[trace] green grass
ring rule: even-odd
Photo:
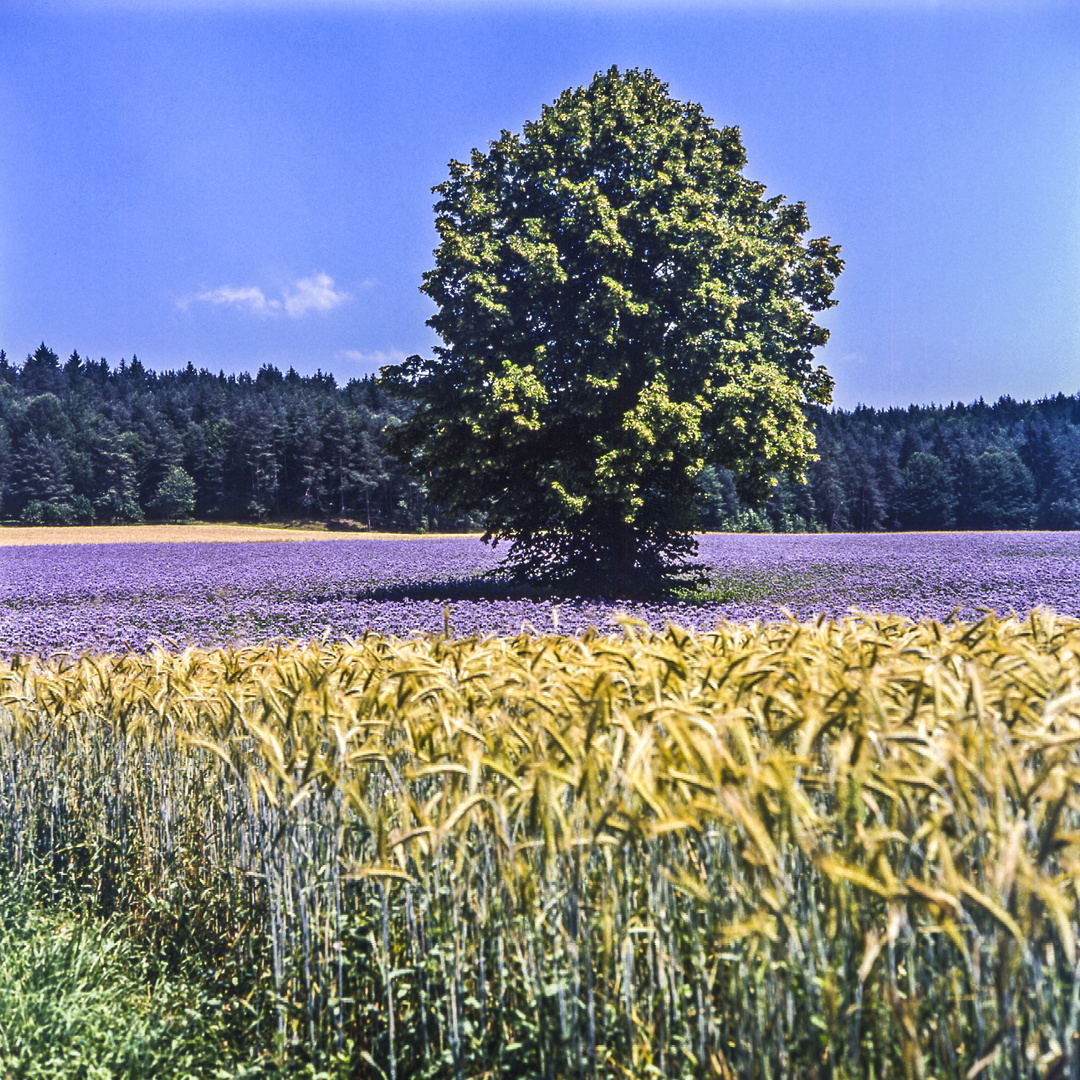
[[[716,603],[751,603],[764,600],[780,602],[795,593],[804,594],[826,580],[834,579],[838,573],[836,567],[828,564],[816,564],[797,569],[784,567],[761,570],[745,570],[727,575],[710,572],[703,580],[672,589],[672,598],[693,604]]]
[[[236,1042],[233,1046],[221,1002],[189,981],[165,975],[156,956],[141,945],[124,922],[89,918],[67,910],[37,906],[7,890],[0,894],[0,1079],[5,1080],[99,1080],[243,1078],[247,1080],[275,1075],[273,1060],[243,1062],[246,1050]]]

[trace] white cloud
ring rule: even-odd
[[[203,292],[182,302],[181,306],[185,308],[193,301],[209,302],[215,305],[226,305],[246,308],[252,313],[262,315],[270,314],[280,310],[281,305],[280,301],[267,299],[262,290],[256,287],[241,287],[223,286],[217,289]]]
[[[377,370],[384,366],[398,364],[405,360],[407,354],[401,350],[395,349],[385,351],[377,350],[368,352],[353,349],[338,350],[335,354],[335,359],[354,363],[368,370]]]
[[[180,300],[177,306],[185,311],[193,302],[206,302],[218,306],[229,306],[239,308],[260,316],[277,316],[283,312],[294,318],[299,318],[312,311],[328,312],[350,298],[348,293],[336,289],[332,278],[324,273],[316,273],[309,277],[301,278],[281,290],[281,299],[268,298],[258,286],[235,287],[227,285],[211,290],[206,290]]]
[[[283,291],[285,312],[294,317],[299,317],[310,311],[329,311],[349,298],[349,294],[335,290],[333,279],[324,272],[300,279]]]

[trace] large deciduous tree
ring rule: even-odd
[[[743,499],[760,503],[778,471],[798,474],[813,456],[813,437],[803,407],[831,401],[832,381],[811,355],[828,337],[812,315],[828,307],[842,260],[828,238],[803,240],[809,228],[804,205],[765,196],[765,188],[742,175],[746,159],[737,127],[717,129],[698,105],[678,102],[651,72],[610,70],[585,88],[567,91],[520,134],[506,133],[467,163],[451,162],[449,179],[435,189],[439,248],[421,287],[439,309],[429,322],[442,340],[432,360],[415,356],[383,371],[384,385],[418,401],[415,413],[391,434],[390,447],[428,481],[431,497],[453,513],[481,512],[489,541],[511,540],[510,563],[525,575],[652,574],[692,551],[702,469],[710,464],[731,470]]]

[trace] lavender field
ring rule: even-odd
[[[661,629],[668,621],[699,630],[712,628],[717,621],[843,615],[852,609],[896,613],[915,619],[975,618],[981,610],[1023,614],[1040,605],[1080,617],[1080,533],[1014,533],[851,535],[710,535],[702,537],[697,562],[709,568],[709,585],[690,600],[648,603],[565,597],[558,601],[512,598],[489,585],[480,591],[470,585],[480,573],[497,565],[502,555],[471,537],[365,542],[331,540],[298,544],[119,544],[6,548],[0,550],[0,648],[3,654],[141,650],[158,641],[171,647],[361,635],[366,631],[403,636],[444,629],[446,617],[455,636],[517,633],[523,629],[580,633],[590,627],[613,631],[618,614],[628,614]]]

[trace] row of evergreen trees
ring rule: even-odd
[[[65,364],[44,344],[18,367],[0,350],[0,516],[25,523],[67,524],[192,516],[208,519],[353,519],[380,529],[470,528],[478,522],[445,519],[384,449],[385,430],[408,414],[409,404],[387,396],[371,377],[340,386],[326,373],[306,377],[265,365],[255,377],[185,369],[155,375],[134,358],[115,367],[72,354]],[[708,494],[701,517],[704,527],[766,531],[1080,528],[1080,396],[1060,395],[1033,403],[1003,398],[994,404],[818,411],[814,416],[820,457],[801,484],[782,478],[762,511],[741,506],[730,474],[712,469],[703,477]]]
[[[51,524],[134,521],[181,516],[232,520],[358,518],[376,527],[424,528],[431,514],[420,485],[383,453],[384,432],[408,407],[387,397],[371,379],[350,381],[343,389],[324,373],[308,377],[266,366],[255,377],[215,375],[195,368],[155,375],[135,357],[111,369],[106,360],[88,361],[73,353],[64,365],[44,344],[17,369],[0,353],[0,512],[6,520]]]
[[[759,524],[777,531],[812,529],[835,531],[936,530],[1080,529],[1080,395],[1060,395],[1035,402],[1018,402],[1007,396],[990,405],[985,402],[879,410],[860,406],[853,411],[818,411],[815,426],[819,459],[809,468],[806,485],[781,481],[765,509],[766,522]],[[726,485],[722,483],[727,517],[739,516]]]

